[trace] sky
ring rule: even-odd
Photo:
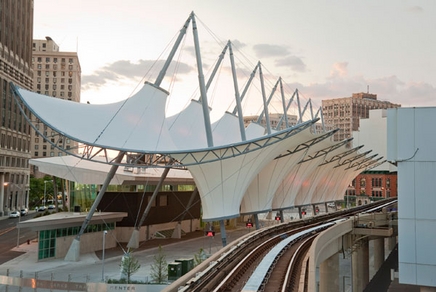
[[[284,0],[222,0],[218,1],[200,0],[169,1],[129,0],[80,0],[70,1],[48,0],[34,0],[34,39],[43,39],[48,35],[59,45],[61,51],[77,51],[82,69],[82,82],[81,101],[95,104],[115,102],[131,96],[146,79],[154,83],[159,66],[166,57],[176,36],[192,11],[196,14],[204,74],[206,79],[226,42],[231,40],[237,65],[238,83],[240,93],[254,67],[260,60],[265,78],[265,89],[267,97],[279,76],[284,81],[287,99],[297,88],[303,103],[311,100],[314,110],[320,107],[323,99],[349,97],[352,93],[367,92],[377,94],[378,99],[400,104],[405,107],[436,106],[436,0],[420,1],[375,0],[359,1],[339,0],[335,1],[317,0],[300,1]],[[176,57],[177,65],[170,68],[170,75],[161,86],[171,92],[168,103],[168,112],[175,112],[187,104],[190,99],[198,99],[198,75],[193,55],[192,26],[190,26],[182,48]],[[230,73],[228,56],[208,93],[208,102],[215,112],[233,109],[235,96]],[[256,114],[262,106],[261,85],[259,80],[248,92],[257,97],[245,98],[244,109],[249,114]]]

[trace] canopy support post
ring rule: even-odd
[[[261,64],[259,61],[259,72],[261,84],[262,98],[263,99],[264,111],[266,122],[266,126],[268,135],[272,134],[271,133],[271,127],[268,110],[268,106],[266,98],[265,89],[264,80],[262,72]]]
[[[220,220],[219,223],[220,221],[220,228],[222,243],[222,244],[224,248],[227,244],[226,233],[225,227],[224,220]]]
[[[186,21],[184,25],[180,31],[179,35],[167,59],[156,80],[154,84],[154,85],[159,86],[163,80],[166,74],[166,72],[180,44],[183,37],[186,33],[186,31],[188,27],[192,17],[191,14]]]
[[[151,208],[152,204],[155,200],[164,181],[165,180],[170,169],[168,166],[167,168],[165,168],[155,189],[150,200],[147,205],[145,210],[144,211],[140,220],[136,225],[132,233],[131,237],[127,246],[129,249],[134,248],[138,248],[139,246],[139,232],[140,228],[145,220]],[[172,164],[172,161],[170,161],[170,164]]]
[[[193,26],[193,30],[195,49],[197,65],[199,82],[201,97],[200,99],[202,104],[204,121],[208,145],[208,147],[213,147],[213,139],[210,118],[209,109],[207,97],[207,93],[205,83],[202,65],[202,61],[200,53],[200,48],[198,36],[197,26],[195,18],[194,13],[191,13],[192,22]]]
[[[231,65],[235,95],[237,109],[238,113],[238,117],[240,130],[241,138],[242,141],[246,141],[245,127],[244,124],[242,108],[240,95],[239,92],[238,84],[235,65],[233,52],[232,48],[231,43],[232,42],[228,41]]]
[[[107,188],[115,174],[119,166],[119,164],[122,160],[126,152],[119,152],[119,153],[106,178],[101,189],[98,194],[93,204],[92,205],[90,210],[86,217],[84,222],[83,222],[80,230],[71,244],[66,256],[64,260],[73,261],[78,261],[80,256],[80,238],[83,234],[86,228],[91,220],[94,213],[102,198],[105,193]]]

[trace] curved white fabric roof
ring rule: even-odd
[[[297,164],[307,155],[334,144],[327,139],[310,146],[307,150],[297,152],[279,159],[274,158],[318,136],[310,133],[309,126],[317,121],[315,119],[285,130],[265,135],[265,129],[258,124],[252,123],[245,129],[246,141],[242,141],[238,117],[228,112],[212,125],[213,146],[209,148],[204,122],[202,105],[194,100],[177,115],[165,117],[165,109],[168,92],[145,82],[143,87],[133,96],[123,101],[111,104],[95,105],[77,103],[49,97],[21,89],[17,89],[20,97],[24,103],[39,120],[63,135],[85,144],[103,148],[141,153],[165,153],[182,162],[189,170],[199,190],[203,209],[203,219],[207,221],[217,220],[239,216],[241,207],[244,214],[294,206],[296,203],[305,204],[312,202],[321,182],[317,174],[320,158]],[[70,174],[64,174],[68,179],[79,181],[88,175],[92,180],[101,182],[103,175],[84,170],[80,173],[70,169]],[[324,175],[330,176],[337,172],[327,167]],[[115,178],[118,183],[124,178],[120,175]],[[246,198],[240,206],[245,193]]]
[[[23,101],[35,116],[51,128],[77,141],[90,145],[94,145],[104,148],[116,149],[126,151],[142,152],[146,150],[153,152],[157,150],[168,151],[177,149],[165,125],[165,106],[168,93],[147,83],[138,92],[128,99],[116,103],[96,105],[79,103],[50,97],[22,89],[17,89]]]
[[[255,213],[269,211],[271,208],[273,196],[281,182],[283,178],[295,164],[297,160],[301,158],[301,154],[295,153],[295,154],[286,156],[279,159],[275,159],[269,162],[256,176],[250,184],[244,197],[241,206],[241,214]],[[293,149],[316,136],[311,133],[311,129],[308,128],[294,136],[288,145],[288,149]]]
[[[105,163],[103,159],[99,162],[85,160],[72,156],[59,156],[57,157],[52,157],[29,160],[29,163],[38,167],[38,170],[44,173],[83,184],[103,184],[112,165]],[[120,185],[127,181],[137,181],[138,184],[145,183],[154,183],[159,181],[164,169],[162,168],[152,168],[142,169],[139,173],[127,171],[123,168],[119,168],[110,183],[114,185]],[[180,169],[173,169],[167,173],[166,182],[183,183],[193,183],[193,178],[189,171]]]
[[[231,218],[239,216],[241,202],[248,186],[256,175],[272,160],[277,156],[289,148],[289,143],[293,143],[294,135],[290,134],[294,131],[298,133],[312,124],[304,123],[277,133],[273,140],[274,144],[265,144],[272,138],[265,138],[255,144],[265,143],[263,147],[255,151],[248,152],[243,155],[239,155],[230,159],[219,160],[211,162],[195,165],[191,165],[187,167],[193,176],[201,197],[203,214],[203,220],[210,221]],[[180,154],[172,155],[177,159]],[[283,140],[276,140],[278,138]]]

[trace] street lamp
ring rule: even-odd
[[[103,233],[103,242],[102,246],[103,244],[102,255],[102,282],[105,282],[104,277],[104,269],[105,253],[105,239],[107,232],[107,230],[104,230]]]

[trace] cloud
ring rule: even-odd
[[[348,62],[338,62],[334,64],[333,63],[333,67],[330,73],[329,79],[330,78],[340,78],[344,77],[348,75],[348,70],[347,65],[348,67]]]
[[[120,81],[123,79],[132,79],[144,77],[147,72],[152,70],[152,68],[158,71],[163,67],[164,61],[139,60],[137,63],[133,63],[127,60],[119,60],[105,66],[95,71],[90,75],[86,75],[82,76],[82,88],[85,90],[91,88],[97,88],[102,86],[111,81]],[[167,72],[174,72],[175,69],[180,74],[186,74],[192,71],[193,67],[184,63],[178,63],[172,62]]]
[[[287,56],[289,53],[288,47],[276,45],[262,44],[258,44],[253,46],[253,49],[255,53],[258,58],[272,57],[283,56]]]
[[[301,72],[305,72],[306,70],[306,66],[302,59],[298,57],[294,56],[289,56],[284,58],[275,60],[275,65],[279,67],[289,67],[294,71]]]
[[[232,46],[238,49],[242,49],[242,48],[246,47],[246,44],[236,39],[231,41],[232,42]]]
[[[352,93],[365,92],[369,89],[369,93],[377,94],[377,99],[383,101],[388,101],[392,103],[399,104],[404,107],[425,106],[436,106],[436,88],[431,84],[423,82],[405,82],[401,80],[395,75],[372,79],[368,79],[361,76],[356,76],[350,77],[345,75],[343,78],[335,78],[327,77],[325,83],[314,83],[306,85],[297,83],[287,84],[287,88],[298,89],[301,95],[308,99],[311,98],[315,108],[320,107],[323,99],[329,99],[346,97],[350,97]]]

